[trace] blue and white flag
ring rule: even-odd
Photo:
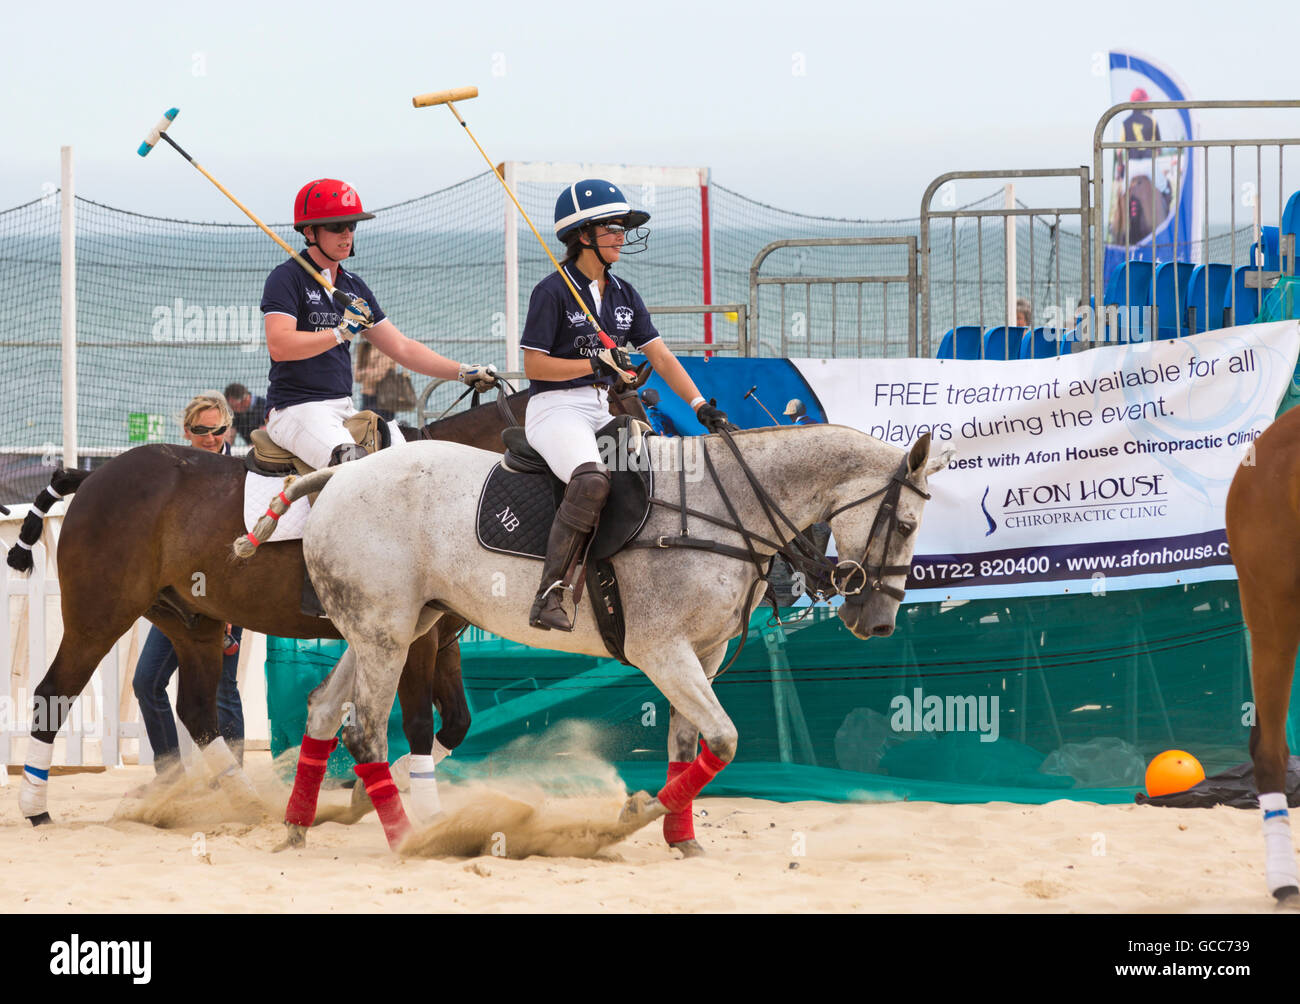
[[[1110,163],[1106,199],[1104,282],[1122,260],[1159,261],[1201,261],[1201,213],[1204,202],[1204,154],[1187,148],[1157,146],[1144,149],[1118,150]],[[1109,52],[1111,103],[1189,101],[1186,87],[1170,70],[1151,59],[1126,50]],[[1111,120],[1109,141],[1145,142],[1154,140],[1181,141],[1196,138],[1196,125],[1190,109],[1145,110],[1137,107]]]

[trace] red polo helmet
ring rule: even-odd
[[[373,219],[375,215],[364,211],[359,196],[353,188],[343,181],[335,179],[318,179],[305,184],[297,195],[294,204],[294,229],[301,232],[305,226],[322,224],[351,222]]]
[[[1146,102],[1150,100],[1147,92],[1144,88],[1138,87],[1131,92],[1130,98],[1130,102]]]

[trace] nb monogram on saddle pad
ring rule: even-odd
[[[565,486],[527,442],[523,428],[511,428],[502,433],[507,450],[502,463],[492,469],[482,487],[477,514],[477,533],[479,544],[487,550],[544,560],[548,537]],[[611,489],[588,554],[588,560],[602,560],[615,554],[637,535],[648,516],[653,488],[653,476],[643,444],[644,429],[625,416],[613,420],[598,432],[596,438],[602,460],[611,473]]]

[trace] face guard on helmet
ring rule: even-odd
[[[650,219],[649,213],[631,208],[620,189],[610,181],[599,179],[587,179],[576,182],[560,193],[555,210],[555,231],[558,237],[567,244],[578,234],[585,234],[596,254],[607,267],[610,263],[605,260],[596,242],[595,228],[597,224],[624,226],[627,235],[620,254],[633,254],[645,250],[649,232],[643,225]]]
[[[317,179],[303,186],[295,198],[294,209],[294,229],[305,236],[305,226],[353,223],[374,218],[374,214],[364,211],[358,193],[345,182],[335,179]],[[355,239],[348,256],[356,253]],[[308,239],[308,246],[319,246],[313,241]]]

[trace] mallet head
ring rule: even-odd
[[[417,95],[412,98],[413,106],[417,108],[447,103],[454,101],[465,100],[478,97],[478,87],[470,86]]]
[[[174,107],[166,111],[164,116],[148,135],[138,148],[138,154],[142,157],[146,156],[153,147],[160,141],[162,133],[166,131],[178,113],[178,109]]]
[[[741,400],[747,399],[756,392],[756,384],[749,389]]]

